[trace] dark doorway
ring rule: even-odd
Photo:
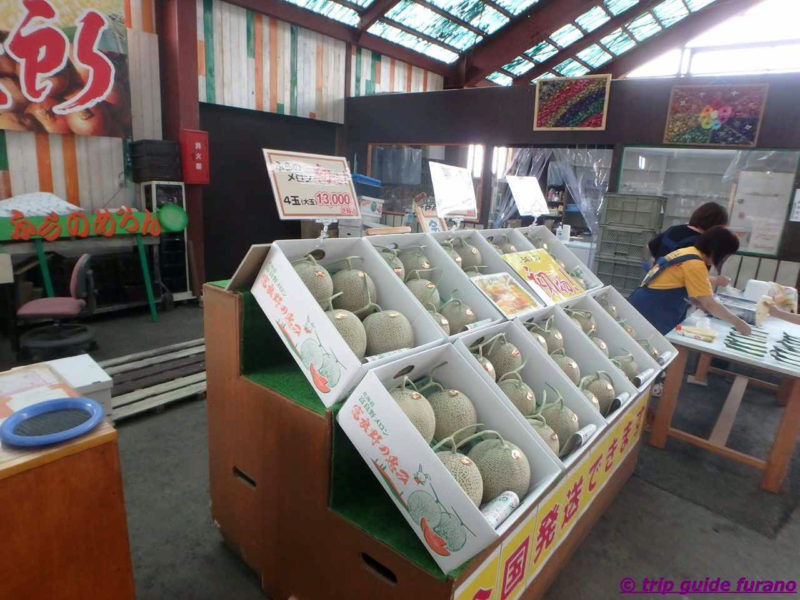
[[[204,220],[206,280],[226,279],[231,276],[250,245],[300,237],[300,221],[281,221],[278,216],[261,149],[265,147],[322,154],[334,154],[338,124],[208,104],[200,104],[201,128],[209,133],[211,178],[211,184],[204,188]]]

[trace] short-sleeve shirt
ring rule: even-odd
[[[646,287],[658,290],[666,290],[685,287],[689,297],[696,297],[711,296],[713,291],[704,260],[688,260],[665,268],[663,272]],[[667,255],[664,259],[668,260],[689,254],[704,257],[696,247],[693,246],[677,250]]]
[[[671,227],[654,237],[648,243],[648,247],[652,256],[657,259],[677,249],[687,247],[692,245],[701,234],[694,230],[688,225],[677,225]]]

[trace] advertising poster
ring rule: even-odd
[[[110,137],[131,137],[131,118],[127,55],[127,39],[125,26],[123,0],[4,0],[0,5],[0,129]]]
[[[525,280],[538,295],[548,298],[555,303],[582,294],[585,290],[569,276],[566,272],[550,255],[545,249],[534,250],[502,255],[505,261]]]

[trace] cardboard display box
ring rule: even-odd
[[[414,329],[415,347],[396,351],[394,358],[439,345],[447,339],[432,317],[420,304],[387,264],[363,238],[353,239],[299,240],[277,241],[269,247],[260,269],[252,283],[251,291],[272,324],[282,334],[281,338],[326,407],[346,397],[347,393],[360,381],[367,369],[367,364],[354,354],[295,271],[291,262],[313,251],[322,266],[332,265],[333,272],[346,267],[346,263],[337,261],[354,255],[361,258],[353,260],[353,267],[366,272],[375,283],[378,298],[372,300],[386,310],[393,309],[405,315]],[[374,366],[389,361],[392,356],[368,357]],[[239,271],[249,262],[246,256]]]
[[[520,373],[522,380],[530,386],[539,401],[546,395],[548,399],[553,400],[553,393],[546,385],[552,386],[562,394],[565,405],[577,415],[581,428],[593,423],[597,427],[597,431],[588,441],[565,457],[558,458],[542,440],[546,450],[563,468],[569,468],[586,452],[588,447],[599,437],[607,422],[582,393],[569,379],[518,321],[513,321],[479,331],[463,338],[456,344],[457,348],[506,406],[513,411],[520,423],[540,439],[532,427],[475,358],[468,348],[475,344],[490,339],[499,333],[505,333],[509,342],[515,345],[527,360]]]
[[[248,291],[229,291],[213,285],[204,286],[204,316],[206,335],[216,342],[207,346],[209,451],[212,515],[226,541],[238,549],[247,563],[258,572],[268,597],[283,600],[293,596],[301,600],[371,598],[395,599],[470,600],[474,598],[539,599],[632,473],[638,454],[645,397],[623,408],[620,420],[602,433],[591,451],[555,481],[542,499],[520,516],[512,528],[458,571],[444,575],[344,435],[337,435],[332,412],[325,407],[289,354],[278,343],[271,326]],[[350,453],[351,462],[334,446],[335,442]],[[334,483],[343,470],[349,478]]]
[[[536,502],[560,474],[560,466],[535,433],[521,423],[514,413],[494,392],[453,346],[446,345],[377,367],[368,373],[339,411],[337,420],[373,473],[443,572],[452,571],[483,549],[513,526],[521,515]],[[520,498],[521,504],[497,529],[493,529],[390,395],[388,389],[403,383],[405,376],[414,381],[431,374],[433,367],[435,379],[447,390],[461,390],[471,401],[477,413],[478,421],[521,449],[530,464],[531,481],[528,493]],[[426,508],[429,504],[437,508],[432,515]],[[445,527],[445,521],[452,521],[455,527]],[[439,451],[450,450],[450,446],[442,446]]]
[[[472,327],[496,324],[506,319],[496,308],[472,283],[469,278],[460,267],[428,233],[404,234],[377,236],[366,238],[377,249],[384,247],[394,248],[400,250],[411,247],[424,246],[423,250],[429,259],[431,264],[437,271],[425,277],[436,283],[443,303],[454,295],[470,307],[476,313],[476,319]],[[466,332],[458,334],[451,332],[450,339],[455,339]]]

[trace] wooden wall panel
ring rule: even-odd
[[[363,96],[384,93],[393,93],[439,91],[443,89],[444,80],[442,76],[363,48],[353,48],[351,55],[351,74],[350,95],[355,96]]]
[[[91,210],[135,203],[135,191],[126,162],[128,140],[117,138],[58,135],[0,130],[0,199],[20,194],[37,191],[51,192],[78,206]],[[162,139],[160,77],[158,43],[155,20],[155,0],[125,0],[125,19],[127,28],[133,139]]]

